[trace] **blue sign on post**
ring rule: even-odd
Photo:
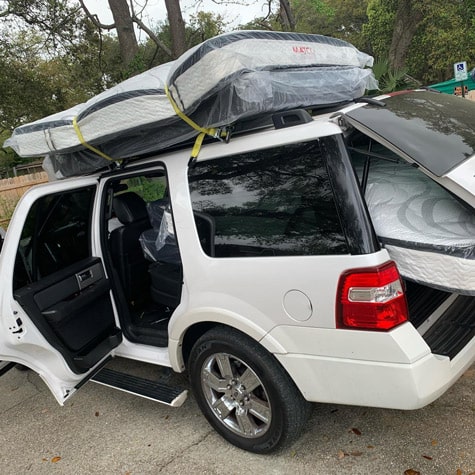
[[[455,80],[458,81],[464,81],[468,79],[468,75],[467,66],[466,60],[462,62],[454,63],[454,72]]]

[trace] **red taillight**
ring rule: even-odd
[[[341,275],[339,283],[337,305],[337,328],[380,330],[389,330],[408,320],[408,313],[407,304],[399,273],[395,264],[391,261],[383,265],[376,267],[349,270]]]

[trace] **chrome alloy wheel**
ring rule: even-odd
[[[266,433],[270,426],[272,417],[272,410],[268,396],[262,382],[253,370],[242,360],[232,355],[225,353],[216,353],[208,357],[202,365],[201,378],[201,385],[207,402],[214,414],[221,423],[233,432],[245,438],[257,438]]]

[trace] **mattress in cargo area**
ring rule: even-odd
[[[367,204],[377,236],[397,264],[402,276],[411,280],[445,290],[471,295],[475,295],[475,214],[473,210],[416,168],[404,163],[373,159],[370,166],[365,194]]]

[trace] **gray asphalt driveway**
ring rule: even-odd
[[[313,474],[464,475],[475,474],[475,364],[443,398],[423,409],[411,412],[332,405],[316,405],[303,436],[291,447],[277,454],[263,456],[246,453],[226,443],[208,425],[191,396],[182,408],[175,409],[92,383],[85,385],[77,395],[63,407],[59,406],[36,374],[13,369],[0,379],[0,474],[159,474]],[[170,375],[150,366],[119,360],[114,363],[125,370],[137,369],[144,374],[186,382],[181,375]]]

